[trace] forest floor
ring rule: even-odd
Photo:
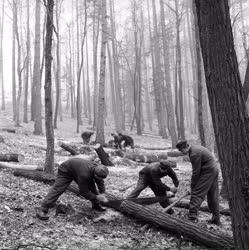
[[[65,215],[56,215],[55,209],[51,209],[49,221],[41,221],[35,217],[35,211],[50,188],[48,185],[13,175],[11,170],[0,169],[0,249],[32,249],[66,249],[70,250],[95,249],[103,249],[107,250],[118,249],[139,249],[143,250],[172,249],[206,249],[206,248],[181,239],[156,227],[151,227],[143,231],[143,223],[108,209],[110,217],[106,222],[94,220],[104,213],[92,212],[89,201],[80,198],[69,192],[64,193],[59,199],[60,203],[72,206],[72,212]],[[33,146],[37,145],[46,147],[46,141],[45,136],[33,136],[33,121],[16,128],[15,134],[2,131],[1,135],[4,139],[4,143],[0,143],[0,153],[17,153],[22,154],[26,157],[21,164],[44,165],[45,151]],[[111,193],[120,197],[125,197],[135,186],[139,171],[143,166],[136,163],[132,166],[119,164],[117,160],[115,166],[109,167],[110,173],[106,181],[107,192]],[[80,134],[76,133],[76,122],[69,118],[57,123],[59,129],[55,130],[55,142],[62,140],[68,142],[81,143]],[[176,172],[180,181],[179,196],[189,189],[191,170],[191,165],[179,158],[177,164]],[[134,132],[126,131],[134,137],[135,145],[147,147],[163,147],[170,146],[170,142],[155,135],[136,136]],[[231,225],[231,218],[227,216],[221,216],[223,227],[211,226],[205,222],[211,217],[208,213],[200,212],[198,224],[207,230],[215,231],[219,230],[232,236]],[[14,128],[10,113],[1,111],[0,116],[0,128]],[[56,149],[60,153],[55,153],[55,162],[60,162],[70,157],[68,153],[62,151],[56,143]],[[178,208],[174,208],[175,212],[172,216],[185,217],[188,210]],[[112,128],[106,128],[106,141],[111,139]],[[147,188],[140,196],[152,194]],[[161,210],[160,204],[150,205],[156,209]],[[170,178],[164,178],[169,185],[173,185]],[[86,130],[90,126],[85,125],[80,131]],[[221,200],[221,205],[228,206],[225,201]]]

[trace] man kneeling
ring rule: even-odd
[[[138,197],[141,192],[147,187],[150,187],[156,196],[166,196],[166,191],[170,191],[176,194],[179,183],[177,176],[171,167],[175,167],[176,165],[175,163],[165,160],[166,161],[156,162],[158,163],[153,163],[143,168],[139,173],[139,177],[136,188],[135,188],[127,198],[134,198]],[[168,175],[171,178],[175,186],[176,187],[171,187],[171,188],[166,185],[162,183],[161,178]],[[160,205],[164,208],[168,206],[170,201],[166,200],[160,203]],[[175,212],[172,208],[166,213],[172,214]]]
[[[58,169],[58,173],[55,182],[53,186],[43,201],[40,208],[39,207],[36,214],[39,219],[48,220],[49,218],[47,215],[49,208],[53,207],[58,198],[64,193],[73,180],[78,184],[80,193],[83,197],[92,202],[92,209],[99,211],[105,211],[104,207],[101,207],[100,203],[107,203],[108,201],[104,194],[105,192],[105,187],[104,180],[107,176],[109,172],[106,166],[102,165],[98,165],[94,162],[79,158],[72,158],[67,160],[60,165]],[[99,188],[97,192],[96,185]]]

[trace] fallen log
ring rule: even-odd
[[[138,148],[146,150],[167,150],[172,148],[170,147],[147,147],[139,146],[135,146],[135,148]]]
[[[217,231],[214,233],[210,232],[205,229],[200,227],[196,224],[186,220],[180,219],[157,210],[142,206],[133,202],[129,201],[125,201],[121,203],[120,209],[123,213],[128,214],[134,217],[159,227],[179,236],[182,236],[191,241],[198,244],[205,245],[205,246],[217,249],[232,248],[234,247],[234,243],[232,237],[223,234]]]
[[[16,133],[16,130],[14,129],[6,128],[2,128],[2,132],[3,131],[11,133]]]
[[[103,148],[100,144],[97,144],[94,146],[93,147],[98,155],[102,164],[108,166],[112,166],[114,165],[109,158],[109,155],[105,152]]]
[[[123,213],[127,214],[144,221],[153,225],[158,226],[163,229],[177,235],[186,237],[186,239],[198,244],[204,245],[208,247],[216,248],[232,248],[234,243],[232,238],[217,231],[214,233],[208,231],[200,227],[196,224],[189,221],[186,221],[164,213],[157,210],[142,206],[131,201],[126,200],[116,207],[113,208]],[[14,176],[20,176],[50,184],[53,184],[55,179],[54,175],[36,171],[31,172],[18,170],[14,172]],[[71,184],[68,190],[80,196],[77,185]],[[106,194],[108,199],[118,199],[117,197],[111,194]]]
[[[168,157],[176,157],[185,156],[182,152],[175,150],[173,151],[168,151],[167,153]]]
[[[24,160],[24,155],[20,154],[0,154],[0,161],[9,162],[20,162]]]
[[[62,142],[58,142],[58,145],[62,148],[70,153],[72,154],[70,155],[77,155],[80,154],[76,151],[78,150],[76,150],[71,146],[67,144]]]
[[[0,168],[14,169],[14,170],[16,169],[25,171],[26,170],[28,172],[36,170],[40,171],[43,170],[42,167],[35,165],[23,165],[23,164],[21,165],[9,163],[4,162],[0,162]]]

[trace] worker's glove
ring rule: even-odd
[[[106,198],[104,194],[100,194],[96,196],[97,200],[101,203],[108,203],[108,199]]]
[[[176,193],[178,191],[177,187],[171,187],[170,190],[171,192]]]

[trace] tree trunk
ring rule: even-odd
[[[16,55],[15,57],[16,51],[16,44],[15,40],[16,32],[17,26],[16,28],[17,20],[17,10],[15,4],[15,2],[13,2],[13,11],[12,36],[12,98],[13,116],[13,121],[17,120],[16,119]]]
[[[196,65],[197,67],[195,72],[196,74],[197,83],[198,103],[198,125],[199,135],[201,143],[201,145],[205,147],[206,145],[205,135],[204,130],[204,126],[203,121],[204,123],[203,116],[203,99],[202,80],[202,57],[200,49],[200,44],[199,33],[198,29],[197,16],[196,9],[194,4],[192,4],[193,9],[194,27],[195,42],[195,46],[196,54],[195,52],[196,58]]]
[[[30,14],[30,6],[29,0],[26,0],[27,10],[27,32],[26,51],[27,55],[26,56],[25,75],[25,79],[24,94],[24,105],[23,110],[24,108],[23,121],[24,123],[28,123],[28,103],[29,83],[30,71],[29,73],[30,65],[30,18],[29,20]]]
[[[52,0],[48,0],[46,8],[47,8],[46,36],[45,53],[45,87],[44,85],[45,91],[45,121],[46,135],[47,147],[44,171],[48,173],[53,173],[54,171],[54,141],[53,118],[52,106],[51,93],[52,81],[51,76],[52,50],[53,24],[53,13],[54,1]]]
[[[175,148],[175,146],[177,142],[176,125],[174,111],[172,96],[171,80],[170,73],[170,69],[169,50],[169,46],[167,42],[169,39],[169,37],[166,37],[166,28],[165,19],[164,4],[163,0],[160,0],[160,9],[161,25],[162,33],[163,51],[164,67],[165,73],[166,87],[165,92],[166,92],[167,112],[169,127],[169,132],[171,137],[172,143],[172,148]]]
[[[100,64],[99,86],[98,107],[98,115],[96,131],[96,142],[101,144],[102,146],[105,142],[104,133],[104,122],[105,102],[105,81],[106,61],[106,54],[107,34],[106,4],[106,0],[102,0],[102,5],[101,9],[102,11],[101,15],[102,33],[101,53]]]
[[[5,98],[4,81],[3,64],[3,40],[4,22],[4,16],[5,4],[5,0],[2,0],[2,15],[0,19],[0,79],[1,97],[2,97],[1,104],[1,110],[5,110]]]
[[[34,135],[38,135],[42,134],[42,125],[41,104],[41,91],[40,60],[40,29],[40,14],[41,4],[40,0],[36,0],[36,4],[35,25],[35,40],[34,55],[33,76],[32,91],[31,112],[31,120],[34,120]]]
[[[224,0],[219,1],[203,0],[195,0],[200,35],[200,39],[205,71],[207,87],[215,134],[223,178],[225,181],[228,193],[229,201],[232,217],[232,225],[234,236],[236,249],[249,249],[249,239],[248,235],[249,221],[248,213],[249,203],[249,185],[248,181],[249,149],[249,135],[248,118],[242,86],[240,78],[236,54],[234,48],[232,30],[229,12],[228,2]],[[212,26],[212,32],[209,30]],[[240,153],[238,154],[238,148]]]

